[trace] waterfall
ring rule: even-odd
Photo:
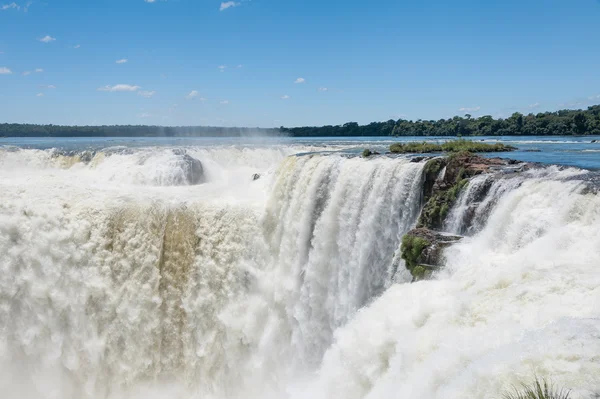
[[[203,163],[205,181],[194,186],[182,177],[181,150],[159,148],[109,149],[89,154],[59,154],[48,150],[0,150],[0,389],[10,397],[73,399],[224,398],[467,398],[496,397],[502,388],[533,371],[547,372],[583,398],[599,391],[600,285],[600,197],[586,189],[586,172],[548,167],[505,178],[475,177],[463,191],[450,213],[448,229],[469,236],[446,251],[447,266],[432,280],[411,284],[397,253],[403,235],[415,226],[422,203],[424,163],[382,156],[366,159],[335,154],[292,155],[312,149],[282,146],[270,148],[187,148],[184,153]]]
[[[362,309],[351,322],[336,331],[334,342],[326,354],[315,380],[293,398],[303,398],[406,398],[451,399],[497,397],[512,384],[531,380],[534,374],[551,376],[553,383],[573,389],[573,398],[591,398],[600,393],[600,363],[598,359],[600,346],[600,196],[587,192],[581,179],[572,179],[573,171],[560,171],[550,169],[533,173],[518,185],[500,179],[489,193],[501,193],[482,230],[446,251],[447,266],[434,280],[392,286],[370,306]]]

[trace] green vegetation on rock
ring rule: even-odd
[[[432,243],[423,238],[407,234],[403,237],[402,241],[401,256],[405,260],[407,269],[412,273],[415,268],[419,265],[422,252]]]
[[[447,163],[441,158],[437,158],[429,160],[425,165],[424,170],[424,172],[428,175],[437,175],[445,165]]]
[[[426,268],[422,265],[418,265],[411,270],[411,273],[413,277],[413,281],[418,281],[425,280],[430,278],[432,274],[432,270]]]
[[[456,201],[461,190],[467,185],[469,180],[466,178],[461,178],[452,186],[446,190],[440,190],[429,199],[422,210],[418,223],[418,227],[438,228],[442,226],[444,221],[450,210]]]
[[[468,152],[472,153],[491,152],[506,152],[515,150],[517,148],[499,143],[490,144],[461,139],[438,144],[438,143],[425,142],[419,143],[415,142],[401,143],[395,143],[390,146],[390,151],[393,153],[422,153],[445,152],[455,153]]]
[[[370,149],[364,149],[362,153],[362,157],[366,158],[374,154],[372,152]]]
[[[545,379],[541,379],[536,378],[532,384],[522,384],[518,387],[513,387],[512,391],[504,394],[503,399],[570,399],[570,391],[565,389],[557,389]]]

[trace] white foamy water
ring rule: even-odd
[[[477,206],[482,222],[479,232],[447,251],[448,267],[433,280],[410,285],[402,264],[394,277],[394,257],[403,234],[414,226],[420,205],[423,164],[382,157],[367,160],[336,155],[289,156],[315,147],[247,147],[187,148],[184,153],[202,162],[205,183],[190,186],[180,152],[164,148],[106,150],[85,158],[34,150],[0,151],[0,390],[7,398],[157,398],[486,398],[499,397],[503,388],[536,372],[574,389],[577,398],[588,398],[600,389],[600,204],[597,194],[586,194],[576,172],[555,170],[495,183]]]

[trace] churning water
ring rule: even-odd
[[[178,149],[159,147],[121,147],[85,153],[61,153],[53,150],[0,148],[0,391],[5,398],[109,399],[152,398],[345,398],[500,398],[503,389],[534,374],[551,376],[554,382],[572,388],[575,398],[594,398],[600,391],[600,198],[587,182],[590,171],[548,167],[489,182],[477,177],[462,191],[446,229],[469,236],[446,251],[446,268],[431,280],[412,284],[405,268],[392,266],[403,234],[414,227],[421,205],[423,163],[388,157],[366,159],[339,154],[313,153],[314,145],[241,146],[224,145]],[[188,156],[202,163],[203,184],[193,185]]]

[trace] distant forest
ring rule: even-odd
[[[236,137],[284,135],[294,137],[333,137],[356,136],[494,136],[545,135],[600,135],[600,104],[584,110],[564,110],[524,115],[518,112],[505,119],[495,119],[490,116],[483,116],[475,118],[468,114],[463,117],[456,116],[450,119],[409,121],[404,119],[375,122],[365,125],[352,122],[335,126],[282,128],[276,129],[204,127],[122,126],[74,126],[15,124],[0,124],[0,137],[181,137]]]
[[[367,125],[360,125],[354,122],[350,122],[340,126],[280,128],[283,133],[297,137],[344,136],[489,136],[550,135],[600,135],[600,105],[590,107],[586,110],[565,110],[524,115],[518,112],[505,119],[495,119],[490,116],[483,116],[475,118],[468,114],[463,117],[457,116],[453,118],[427,121],[423,120],[411,121],[402,119],[383,122],[374,122]]]

